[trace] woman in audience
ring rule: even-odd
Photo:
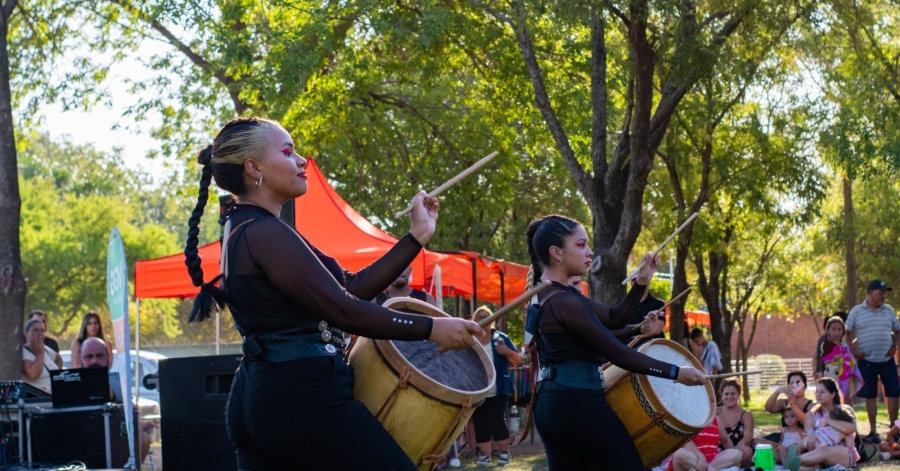
[[[78,337],[71,343],[71,368],[81,368],[80,355],[81,345],[85,339],[95,337],[100,339],[106,344],[109,357],[110,358],[109,367],[111,367],[113,358],[112,345],[105,337],[99,315],[94,311],[89,311],[84,315]]]
[[[28,321],[25,325],[25,343],[23,347],[23,381],[46,392],[51,393],[50,371],[59,369],[56,363],[57,353],[52,348],[44,346],[44,339],[45,333],[43,323],[40,319],[35,318]]]
[[[805,423],[806,414],[815,402],[806,397],[807,379],[806,375],[800,371],[788,372],[787,379],[787,385],[777,388],[767,400],[765,406],[765,410],[770,413],[779,413],[783,414],[785,410],[789,409],[793,410],[798,420],[801,424]],[[765,437],[766,439],[776,443],[781,440],[780,433],[774,433]],[[782,417],[782,427],[788,426]],[[787,399],[778,399],[781,394],[785,395]]]
[[[743,409],[740,405],[741,386],[738,378],[728,378],[723,381],[720,390],[723,406],[718,409],[717,414],[720,423],[735,449],[741,452],[742,456],[741,466],[749,466],[753,456],[754,419],[752,413]]]
[[[738,466],[742,460],[742,452],[733,448],[732,443],[718,417],[714,417],[713,422],[703,429],[680,449],[675,452],[668,466],[666,471],[677,471],[700,470],[717,471],[728,468]]]
[[[805,417],[806,438],[798,444],[798,449],[801,453],[802,470],[810,470],[838,465],[848,468],[855,467],[858,457],[855,448],[849,447],[843,442],[828,446],[817,446],[817,437],[816,430],[829,427],[843,436],[853,436],[857,431],[855,416],[851,422],[834,419],[828,416],[834,408],[841,405],[841,395],[837,384],[832,378],[822,378],[817,381],[816,392],[816,403]]]

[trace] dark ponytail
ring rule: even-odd
[[[535,284],[539,283],[543,272],[543,268],[550,263],[549,249],[553,246],[564,247],[565,238],[572,235],[580,224],[576,220],[560,215],[549,215],[530,223],[526,231],[527,247],[534,274],[533,278]]]
[[[212,310],[218,312],[224,305],[226,300],[225,291],[215,286],[221,277],[220,274],[208,283],[204,283],[203,278],[202,261],[199,255],[198,248],[200,228],[199,224],[209,197],[209,188],[212,178],[212,169],[210,163],[212,156],[212,145],[209,145],[198,154],[197,161],[202,167],[197,203],[189,220],[188,236],[184,253],[186,258],[185,262],[193,285],[201,288],[194,301],[189,318],[189,322],[196,320],[202,321],[209,318]]]

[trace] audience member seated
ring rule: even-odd
[[[108,368],[111,363],[105,343],[101,338],[92,337],[84,340],[81,345],[80,358],[82,367],[95,368]],[[152,433],[154,428],[158,426],[158,421],[153,421],[139,420],[138,427],[140,443],[140,462],[143,462],[148,454],[152,440]],[[123,398],[119,373],[117,372],[109,372],[110,394],[111,400],[118,403],[123,403]]]
[[[788,372],[787,379],[787,385],[778,388],[770,395],[765,405],[765,410],[770,413],[780,413],[784,416],[784,411],[789,409],[793,411],[800,424],[805,424],[806,414],[815,402],[806,397],[807,379],[806,375],[802,372],[798,371]],[[781,441],[781,437],[779,433],[774,433],[764,437],[770,441],[776,443]],[[782,427],[788,426],[782,416]],[[787,399],[778,399],[781,394],[785,395]]]
[[[717,412],[719,421],[730,440],[734,448],[742,453],[741,466],[749,466],[753,458],[754,419],[752,413],[743,409],[740,405],[741,386],[738,378],[728,378],[723,381],[720,387],[720,395],[723,405]]]
[[[806,432],[792,409],[784,409],[782,421],[785,424],[780,435],[780,440],[774,448],[776,461],[781,464],[785,464],[789,447],[794,446],[798,446],[801,441],[806,438]],[[758,440],[763,442],[766,440]]]
[[[718,471],[739,465],[742,459],[742,452],[733,448],[731,439],[727,436],[724,427],[716,416],[710,425],[705,428],[682,448],[675,452],[668,467],[668,471],[676,471],[701,470]]]
[[[896,420],[886,438],[886,441],[879,444],[880,458],[884,460],[896,459],[900,458],[900,445],[898,445],[898,441],[900,441],[900,420]]]
[[[46,313],[40,310],[34,310],[28,314],[27,320],[36,319],[40,320],[43,325],[45,333],[44,341],[44,345],[51,348],[54,352],[60,353],[58,342],[46,334],[49,332]],[[61,356],[57,355],[55,362],[60,369],[63,368],[63,362]]]
[[[826,338],[820,346],[820,356],[823,363],[823,376],[832,378],[838,383],[844,398],[848,401],[854,397],[863,387],[863,379],[856,362],[845,339],[845,322],[839,317],[835,316],[827,319]]]
[[[817,404],[812,407],[806,416],[805,427],[808,436],[797,446],[801,454],[802,470],[810,470],[838,465],[848,468],[854,467],[858,459],[858,455],[853,445],[853,440],[857,431],[856,420],[851,408],[845,408],[846,415],[842,416],[839,412],[834,415],[844,419],[836,419],[831,416],[832,410],[841,408],[841,396],[837,383],[830,378],[822,378],[817,381],[816,394]]]
[[[78,368],[82,367],[80,363],[80,350],[83,342],[88,338],[98,338],[103,341],[106,347],[109,359],[113,356],[111,342],[105,340],[103,329],[99,315],[94,311],[88,311],[84,316],[82,322],[77,338],[73,341],[70,348],[71,352],[71,358],[72,368]]]
[[[25,342],[22,353],[23,363],[23,381],[48,393],[52,393],[51,386],[50,371],[60,369],[57,363],[58,353],[51,348],[45,346],[44,341],[45,333],[43,323],[40,319],[31,319],[25,325]]]

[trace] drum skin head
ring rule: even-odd
[[[677,383],[670,379],[656,377],[644,376],[641,382],[646,382],[661,407],[665,410],[675,419],[688,427],[697,428],[702,428],[711,423],[715,412],[715,397],[712,387],[709,382],[702,386],[689,386]],[[682,367],[691,366],[702,370],[702,366],[690,352],[675,342],[662,339],[656,339],[642,346],[639,351],[653,358]]]

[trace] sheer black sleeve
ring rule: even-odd
[[[639,285],[635,282],[631,289],[623,299],[617,304],[611,308],[589,300],[590,307],[601,323],[609,329],[621,329],[625,327],[628,321],[639,305],[646,285]]]
[[[598,305],[576,294],[569,293],[556,296],[549,300],[545,308],[551,310],[554,320],[570,334],[582,339],[594,350],[615,365],[632,372],[654,376],[672,379],[672,365],[652,358],[627,347],[614,337],[596,315],[591,315],[585,312],[589,302]]]
[[[404,237],[399,240],[388,252],[370,265],[355,273],[349,272],[345,270],[346,286],[347,291],[361,299],[370,301],[387,288],[413,261],[422,249],[422,245],[408,232]]]
[[[418,340],[427,338],[431,335],[432,319],[427,316],[396,312],[360,299],[344,289],[331,272],[327,270],[309,244],[292,229],[282,222],[274,218],[267,218],[247,226],[246,236],[252,260],[277,290],[299,306],[350,333],[378,339]],[[372,265],[364,276],[355,281],[355,288],[367,294],[383,281],[375,273],[378,268]],[[413,252],[408,246],[402,250]]]

